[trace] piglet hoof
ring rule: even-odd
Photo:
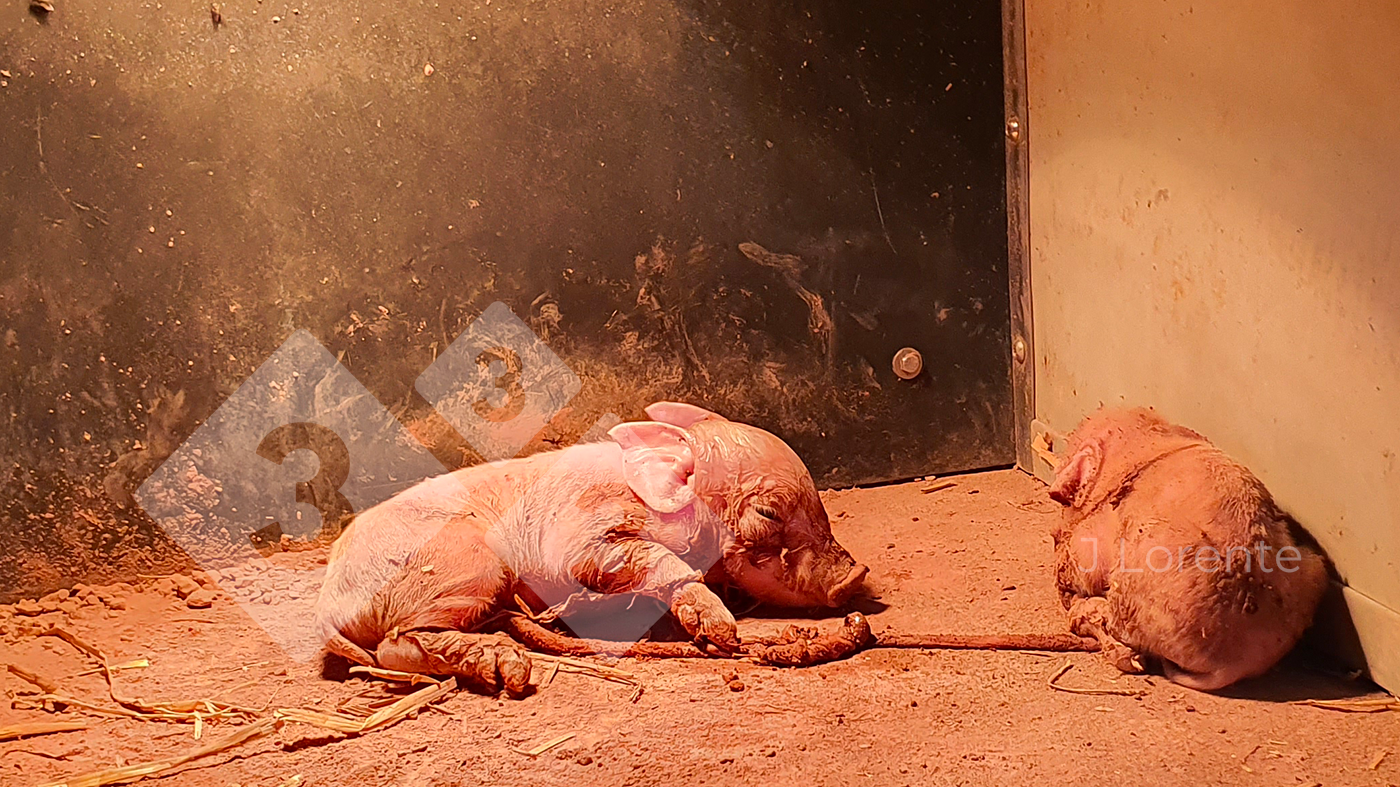
[[[671,611],[689,635],[699,643],[711,643],[725,653],[736,653],[740,647],[735,619],[719,598],[701,582],[691,582],[683,586],[673,594],[671,601]]]
[[[1096,638],[1102,640],[1108,638],[1106,632],[1108,625],[1108,602],[1102,597],[1074,597],[1067,605],[1070,617],[1070,629],[1079,636]]]
[[[466,657],[474,666],[474,675],[464,674],[468,681],[477,681],[488,691],[504,690],[513,697],[521,697],[528,692],[531,673],[531,661],[527,651],[509,638],[501,635],[490,635],[490,640],[484,639]]]
[[[1146,671],[1139,654],[1124,644],[1111,640],[1101,641],[1101,655],[1120,671],[1127,674],[1140,674]]]
[[[531,661],[526,650],[508,637],[496,634],[480,634],[451,631],[415,632],[409,635],[422,650],[444,666],[442,671],[458,676],[475,692],[495,695],[502,690],[513,697],[521,697],[528,693],[531,673]]]
[[[1108,633],[1109,608],[1107,600],[1101,597],[1076,598],[1070,606],[1071,630],[1078,635],[1099,640],[1101,656],[1122,672],[1129,674],[1142,674],[1145,669],[1140,655],[1130,647],[1120,642]]]

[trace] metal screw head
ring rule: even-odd
[[[912,347],[906,347],[899,350],[894,356],[892,362],[892,369],[897,376],[905,380],[910,380],[916,377],[921,373],[923,366],[922,355]]]
[[[1019,119],[1014,117],[1008,119],[1006,123],[1006,128],[1005,132],[1007,137],[1014,143],[1019,141],[1021,137],[1021,125]]]
[[[1013,358],[1017,363],[1021,363],[1025,361],[1027,354],[1027,345],[1024,338],[1018,336],[1014,339],[1013,346]]]

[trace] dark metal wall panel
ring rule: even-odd
[[[4,453],[0,588],[37,587],[167,563],[178,555],[124,497],[298,327],[308,329],[449,466],[478,458],[413,391],[413,381],[473,317],[500,300],[531,325],[582,379],[582,391],[527,451],[573,440],[607,411],[634,418],[651,399],[683,398],[765,426],[792,442],[822,485],[848,485],[1013,462],[1000,8],[996,4],[722,3],[699,0],[467,2],[409,6],[362,0],[219,4],[223,23],[215,27],[205,2],[139,5],[62,4],[42,22],[14,3],[0,13],[0,188],[0,440]],[[926,370],[910,383],[894,377],[890,358],[905,345],[922,352]]]

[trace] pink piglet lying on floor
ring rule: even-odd
[[[1058,468],[1049,495],[1063,506],[1063,520],[1054,533],[1057,583],[1077,634],[1099,638],[1105,655],[1123,671],[1142,671],[1145,659],[1156,661],[1172,681],[1201,690],[1215,690],[1267,671],[1296,644],[1311,620],[1328,581],[1323,557],[1294,539],[1287,520],[1261,481],[1194,431],[1169,423],[1150,410],[1102,410],[1087,417],[1069,437],[1070,449]]]
[[[462,675],[483,690],[523,694],[530,678],[529,654],[504,636],[476,632],[476,627],[520,598],[537,609],[580,588],[596,594],[634,594],[661,600],[693,638],[727,649],[739,647],[734,617],[704,580],[734,585],[761,601],[789,607],[839,607],[859,588],[866,572],[835,539],[811,477],[795,453],[774,435],[690,405],[660,402],[645,409],[651,421],[622,423],[609,431],[610,440],[462,469],[424,482],[358,515],[333,547],[317,609],[317,623],[330,651],[355,663],[413,672]]]

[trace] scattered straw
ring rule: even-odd
[[[531,757],[536,757],[574,738],[576,733],[568,733],[538,745],[529,750],[513,749],[515,752]]]
[[[0,741],[5,741],[53,733],[87,730],[88,724],[80,722],[37,722],[0,727]]]
[[[1356,699],[1318,700],[1297,700],[1293,704],[1351,713],[1371,713],[1391,711],[1400,711],[1400,699],[1391,696]]]
[[[306,724],[346,734],[355,735],[392,725],[422,708],[441,699],[454,690],[456,684],[450,680],[432,683],[432,684],[398,700],[366,717],[361,718],[345,713],[330,714],[314,710],[294,708],[275,710],[275,718]]]
[[[280,725],[276,719],[265,719],[241,728],[227,736],[190,750],[183,754],[168,758],[139,764],[91,772],[40,785],[40,787],[102,787],[136,781],[151,776],[167,773],[189,762],[232,749],[245,743],[273,732]]]
[[[1247,764],[1248,759],[1256,753],[1261,747],[1261,745],[1257,744],[1241,759],[1241,766],[1243,770],[1249,773],[1255,773],[1254,769]]]
[[[262,718],[220,738],[175,757],[93,772],[46,784],[40,787],[104,787],[164,774],[185,764],[236,747],[274,731],[285,722],[299,723],[350,735],[354,735],[388,727],[449,695],[455,690],[455,681],[382,669],[360,668],[359,672],[376,678],[426,686],[389,703],[375,702],[365,713],[353,713],[360,708],[348,708],[333,714],[302,708],[275,709],[271,718]],[[150,720],[192,722],[196,739],[202,738],[207,721],[257,717],[261,712],[206,699],[157,703],[120,697],[113,683],[111,667],[103,653],[67,630],[54,628],[41,635],[58,637],[97,661],[115,707],[91,703],[58,694],[57,684],[13,665],[9,670],[45,691],[38,701],[59,704],[90,713]],[[581,673],[637,686],[636,697],[641,693],[633,677],[619,670],[559,658],[555,670]],[[64,731],[77,731],[88,727],[82,722],[20,725],[0,728],[0,740]],[[298,787],[304,782],[300,774],[283,781],[282,787]]]
[[[554,661],[551,665],[551,669],[547,676],[544,679],[540,681],[540,687],[550,686],[557,675],[559,671],[560,665],[558,661]]]
[[[241,691],[244,689],[258,685],[260,681],[251,680],[221,691],[211,697],[210,700],[216,700],[227,695]]]
[[[271,662],[267,661],[259,661],[261,662],[252,663],[228,668],[222,671],[228,672],[239,671],[247,671],[252,668],[270,665]]]
[[[411,685],[438,683],[435,679],[425,675],[362,665],[356,665],[349,668],[349,674],[353,675],[362,674],[378,679],[399,682],[405,682]]]
[[[68,630],[58,627],[53,627],[37,636],[51,636],[61,639],[96,661],[107,685],[109,696],[119,707],[98,705],[60,694],[56,685],[46,685],[30,680],[46,692],[40,700],[71,706],[90,713],[168,722],[193,723],[201,727],[204,721],[233,719],[252,720],[258,713],[251,709],[207,699],[186,700],[151,703],[138,699],[124,698],[118,694],[113,677],[113,668],[103,653]],[[11,672],[26,677],[11,666]]]
[[[1146,691],[1142,690],[1107,688],[1079,688],[1060,685],[1057,681],[1074,667],[1073,662],[1066,662],[1047,681],[1048,686],[1057,691],[1081,695],[1105,695],[1128,696],[1139,696],[1146,695]]]
[[[542,654],[532,652],[529,657],[533,662],[551,664],[550,682],[558,672],[582,675],[620,684],[630,685],[634,689],[629,701],[634,703],[639,700],[643,693],[643,687],[633,674],[614,668],[567,657]]]
[[[58,692],[58,687],[56,683],[44,677],[13,664],[8,664],[7,670],[18,677],[38,687],[46,693],[51,694]]]
[[[149,659],[145,658],[139,658],[118,664],[109,666],[108,669],[115,672],[125,670],[147,668],[151,666]],[[83,677],[89,675],[101,673],[104,670],[100,667],[95,667],[68,676],[64,679],[70,678]]]

